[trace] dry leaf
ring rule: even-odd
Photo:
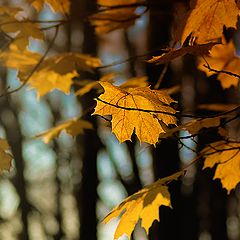
[[[176,58],[181,57],[187,54],[198,55],[204,55],[209,53],[209,50],[215,45],[220,43],[218,42],[211,42],[211,43],[195,45],[191,46],[184,46],[178,49],[171,48],[167,49],[164,50],[168,51],[159,56],[154,56],[147,62],[152,63],[157,64],[157,65],[166,63],[171,61],[175,59]]]
[[[66,133],[72,136],[76,136],[80,134],[83,134],[85,129],[92,129],[93,127],[91,123],[87,121],[83,120],[74,119],[70,119],[70,120],[64,122],[56,127],[52,128],[47,131],[36,136],[37,137],[42,139],[44,143],[48,143],[54,138],[58,137],[59,135],[62,131],[66,131]]]
[[[117,87],[108,82],[100,82],[105,91],[98,99],[94,114],[97,114],[102,116],[107,115],[112,115],[112,130],[120,141],[121,142],[132,139],[130,138],[134,130],[140,142],[146,142],[154,145],[158,140],[159,134],[164,131],[160,123],[162,120],[166,125],[171,124],[176,124],[176,119],[173,115],[176,111],[168,105],[173,102],[174,102],[168,94],[157,90],[151,90],[147,87],[141,87],[125,89],[120,87]],[[154,113],[150,111],[159,111],[164,113]],[[129,108],[132,110],[125,109],[123,108]]]
[[[177,35],[178,35],[182,44],[191,32],[196,39],[197,43],[205,43],[222,37],[223,28],[224,24],[227,28],[231,27],[236,28],[237,19],[239,14],[239,9],[237,4],[235,0],[191,0],[190,4],[191,8],[186,14],[183,20],[183,24],[179,24],[179,27]]]
[[[236,186],[240,181],[240,143],[228,143],[223,141],[219,141],[214,143],[202,150],[202,153],[205,159],[203,169],[208,168],[206,167],[212,168],[216,165],[216,170],[215,172],[214,179],[220,179],[221,182],[223,187],[230,193],[230,191],[236,187]]]
[[[159,214],[159,208],[161,205],[171,207],[170,194],[168,190],[167,184],[173,180],[177,180],[180,176],[185,175],[183,171],[174,174],[168,177],[160,179],[154,183],[144,188],[138,192],[125,199],[122,203],[115,208],[105,217],[104,222],[106,223],[118,216],[122,213],[121,219],[115,232],[114,239],[118,239],[120,237],[125,234],[130,238],[132,232],[139,219],[141,219],[142,226],[148,234],[150,228],[154,220],[160,221]]]
[[[8,143],[5,139],[0,138],[0,172],[2,172],[4,170],[10,170],[11,164],[11,162],[13,158],[11,154],[7,152],[10,150],[10,147]]]
[[[206,65],[206,60],[210,67],[216,70],[222,70],[226,71],[240,75],[240,58],[236,56],[235,52],[236,52],[235,46],[234,46],[233,42],[229,42],[228,44],[221,45],[217,45],[213,47],[209,56],[205,56],[205,61],[202,57],[199,60],[198,68],[203,71],[209,76],[210,76],[217,73],[211,71],[202,65]],[[232,85],[236,87],[238,84],[239,79],[236,77],[227,74],[221,73],[220,72],[216,78],[220,81],[223,88],[228,88],[232,86]]]

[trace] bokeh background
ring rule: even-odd
[[[168,176],[188,164],[204,144],[220,139],[215,130],[209,131],[193,139],[166,139],[155,147],[140,143],[133,137],[132,141],[120,144],[111,132],[109,122],[99,117],[86,116],[95,126],[95,131],[87,131],[84,135],[74,138],[64,134],[47,145],[34,136],[54,126],[58,123],[73,117],[80,116],[82,112],[95,104],[96,91],[92,91],[83,97],[75,98],[73,88],[70,96],[56,91],[38,100],[35,91],[25,87],[18,92],[0,99],[0,136],[8,139],[11,146],[14,159],[12,170],[1,175],[0,180],[0,239],[7,240],[23,239],[40,240],[51,239],[112,240],[117,223],[117,218],[105,226],[101,221],[106,214],[126,197],[161,177]],[[214,76],[207,79],[205,75],[196,69],[196,58],[192,56],[177,59],[167,66],[154,66],[146,63],[146,59],[153,55],[162,54],[160,49],[171,45],[171,35],[174,12],[189,2],[166,0],[149,0],[152,7],[128,29],[122,29],[97,36],[85,18],[96,11],[96,2],[92,0],[72,0],[71,21],[60,28],[59,33],[49,55],[71,51],[99,56],[105,65],[120,63],[99,70],[98,77],[108,73],[117,72],[119,83],[136,76],[148,76],[150,84],[156,84],[161,79],[161,88],[177,87],[172,97],[178,101],[177,109],[189,113],[212,113],[212,111],[203,109],[202,104],[230,104],[234,106],[240,103],[239,89],[233,88],[224,91]],[[175,182],[170,185],[173,209],[160,207],[161,224],[155,221],[150,231],[149,239],[170,240],[174,239],[225,240],[240,240],[240,192],[238,188],[229,195],[221,186],[220,181],[212,181],[213,170],[201,171],[202,161],[200,161],[190,168],[182,182]],[[20,6],[31,19],[46,20],[60,19],[64,16],[53,13],[47,5],[38,15],[25,1],[1,0],[0,6]],[[16,71],[0,67],[0,88],[2,92],[8,85],[12,88],[19,86],[19,82],[16,78]],[[138,224],[131,239],[142,240],[148,239],[144,230]],[[229,129],[233,137],[239,136],[240,123],[238,119],[230,124]],[[35,51],[43,52],[48,44],[32,40],[30,48]],[[97,75],[81,73],[81,78],[97,79]],[[49,42],[54,34],[54,28],[46,31]],[[239,34],[235,32],[235,41],[239,43]],[[187,135],[187,132],[180,132],[181,136]],[[145,11],[140,6],[137,11]],[[3,36],[1,36],[2,47],[4,42]],[[182,123],[187,119],[181,119]]]

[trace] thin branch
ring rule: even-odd
[[[236,78],[240,79],[240,75],[233,73],[229,71],[222,70],[218,70],[214,69],[206,62],[207,64],[202,65],[210,71],[210,72],[214,72],[220,74],[221,73],[226,74],[230,76],[236,77]]]

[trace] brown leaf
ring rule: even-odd
[[[190,46],[184,46],[178,49],[171,48],[167,49],[164,50],[168,51],[159,56],[154,56],[147,62],[152,63],[157,64],[157,65],[166,63],[171,61],[175,59],[176,58],[181,57],[187,54],[198,55],[204,55],[209,53],[209,50],[215,45],[220,43],[218,42],[212,42],[205,44],[201,44]]]

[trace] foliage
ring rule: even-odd
[[[229,129],[225,126],[235,120],[239,120],[239,105],[232,109],[215,114],[208,115],[186,114],[176,107],[176,102],[165,89],[153,89],[157,87],[150,84],[145,76],[131,78],[119,86],[116,83],[116,73],[99,76],[99,69],[104,68],[102,61],[97,57],[73,52],[59,53],[48,56],[58,35],[58,31],[61,26],[70,22],[70,0],[27,0],[39,13],[46,2],[54,12],[62,14],[63,19],[43,22],[49,26],[43,28],[40,22],[21,16],[25,9],[1,6],[0,11],[0,28],[7,41],[7,45],[0,53],[0,62],[4,67],[16,69],[21,86],[12,90],[7,90],[0,96],[4,98],[19,90],[26,85],[36,90],[38,98],[42,97],[56,89],[66,94],[73,91],[78,98],[96,89],[97,94],[95,110],[92,115],[111,116],[111,129],[121,143],[133,139],[132,134],[136,135],[140,143],[144,142],[156,146],[162,139],[171,137],[179,139],[179,132],[184,131],[189,133],[189,138],[193,138],[202,132],[214,128],[218,130],[222,139],[207,145],[190,164],[181,171],[157,181],[127,198],[107,215],[103,222],[108,222],[113,218],[122,215],[114,237],[116,240],[124,234],[130,238],[132,231],[140,218],[144,229],[148,232],[154,220],[160,220],[158,210],[161,205],[171,207],[170,194],[168,190],[168,185],[171,181],[176,180],[197,160],[205,158],[203,169],[216,167],[214,179],[219,179],[228,193],[235,188],[240,181],[240,144],[239,139],[230,139],[226,133]],[[190,9],[183,14],[182,19],[174,33],[174,47],[161,49],[162,55],[151,56],[147,63],[158,65],[167,63],[189,54],[198,55],[198,68],[206,73],[207,77],[217,74],[217,78],[224,89],[239,86],[240,62],[239,57],[235,55],[236,47],[233,40],[226,40],[223,33],[224,28],[236,28],[239,12],[239,7],[235,0],[191,0]],[[99,10],[88,17],[91,24],[95,27],[96,33],[101,35],[119,29],[126,28],[134,24],[151,6],[146,1],[134,0],[129,1],[123,0],[112,1],[108,0],[98,0]],[[80,134],[85,134],[84,129],[93,129],[93,125],[83,118],[88,114],[82,115],[83,119],[73,118],[37,136],[47,144],[63,131],[73,136]],[[12,156],[9,152],[10,148],[6,140],[0,138],[0,150],[1,158],[0,171],[9,170],[11,165]],[[48,45],[44,53],[34,52],[29,46],[29,39],[37,39],[46,43],[48,38]],[[81,72],[87,72],[95,76],[91,79],[81,78]],[[49,29],[55,29],[52,39],[46,37]],[[181,124],[181,118],[188,118],[187,122]],[[138,7],[144,10],[138,13]],[[94,108],[88,109],[87,113],[91,112]]]

